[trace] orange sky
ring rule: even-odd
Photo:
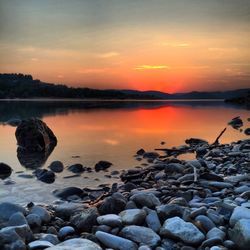
[[[183,0],[174,1],[166,0],[140,0],[136,1],[102,0],[76,0],[68,1],[64,0],[24,1],[13,0],[9,1],[0,0],[0,72],[9,73],[13,72],[31,74],[36,78],[46,82],[61,83],[73,86],[100,88],[136,89],[143,90],[159,90],[172,93],[196,90],[220,90],[250,87],[250,2],[243,0],[211,1]]]

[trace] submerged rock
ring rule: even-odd
[[[76,195],[80,197],[81,197],[82,193],[83,195],[83,190],[77,187],[67,187],[65,188],[53,191],[53,194],[57,197],[61,198],[62,199],[67,199],[69,196]]]
[[[242,127],[243,126],[243,122],[241,118],[239,116],[234,118],[229,122],[228,121],[228,125],[231,125],[234,129],[238,129]]]
[[[209,143],[205,140],[198,138],[189,138],[191,139],[187,139],[186,138],[185,143],[190,145],[192,146],[195,146],[204,144],[208,144]]]
[[[246,128],[248,129],[245,129],[244,133],[249,136],[250,134],[250,128]]]
[[[37,179],[41,181],[49,184],[54,182],[55,180],[55,173],[52,171],[45,169],[37,169],[36,171],[35,169],[35,173],[34,171],[36,178],[37,176]]]
[[[12,168],[6,164],[4,163],[0,163],[0,179],[5,179],[10,176],[12,172]]]
[[[111,163],[107,161],[99,161],[95,166],[95,170],[97,171],[104,170],[110,167],[111,167],[112,163]]]
[[[85,168],[84,168],[82,164],[74,164],[70,166],[69,165],[68,170],[74,173],[81,173],[85,171],[87,169]]]
[[[64,166],[62,162],[60,161],[53,161],[49,166],[49,167],[51,170],[52,171],[58,173],[62,172],[64,168]]]

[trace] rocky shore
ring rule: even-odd
[[[142,149],[138,151],[135,157],[139,160],[145,158],[149,164],[122,172],[120,176],[121,181],[110,186],[100,184],[97,188],[71,187],[58,190],[53,194],[61,199],[52,204],[36,204],[30,203],[24,207],[14,203],[0,203],[0,249],[7,250],[43,249],[58,250],[69,250],[73,249],[86,250],[110,249],[125,250],[146,250],[150,249],[163,250],[191,250],[195,249],[218,250],[249,249],[250,235],[250,140],[244,140],[223,145],[218,143],[210,144],[203,140],[197,139],[186,140],[187,146],[163,150],[167,155],[161,155],[156,152],[146,152]],[[174,156],[184,152],[194,152],[197,156],[192,160],[180,160]]]

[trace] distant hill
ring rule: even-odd
[[[241,95],[239,95],[236,97],[229,98],[225,99],[225,102],[234,104],[243,105],[247,106],[248,108],[250,105],[250,91],[248,91]]]
[[[152,99],[150,100],[159,99],[229,99],[234,98],[245,95],[250,89],[242,89],[227,91],[205,92],[197,92],[197,91],[185,93],[179,93],[171,94],[158,91],[149,91],[127,90],[116,90],[112,89],[104,90],[85,88],[75,88],[64,85],[41,82],[40,80],[34,80],[31,75],[17,74],[0,74],[0,98],[69,98],[81,98],[87,99],[91,98],[102,99]]]

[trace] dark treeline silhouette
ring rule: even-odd
[[[250,89],[241,89],[225,91],[204,92],[194,91],[186,93],[177,93],[171,94],[158,91],[149,91],[127,90],[120,90],[112,89],[104,90],[85,88],[77,88],[69,87],[65,85],[48,83],[42,82],[39,80],[34,80],[31,75],[17,74],[0,74],[0,98],[4,99],[25,98],[56,98],[91,99],[137,99],[141,100],[170,99],[224,99],[233,98],[241,96],[250,91]]]
[[[102,90],[86,88],[77,88],[69,87],[65,85],[57,84],[45,83],[38,80],[33,80],[33,77],[30,75],[16,74],[0,74],[0,98],[46,98],[50,97],[57,98],[92,98],[115,99],[155,99],[156,97],[150,94],[140,94],[140,92],[136,93],[125,93],[119,90]]]
[[[249,91],[245,93],[245,95],[240,96],[232,98],[226,99],[225,102],[230,103],[241,105],[247,105],[245,106],[250,107],[250,91]]]

